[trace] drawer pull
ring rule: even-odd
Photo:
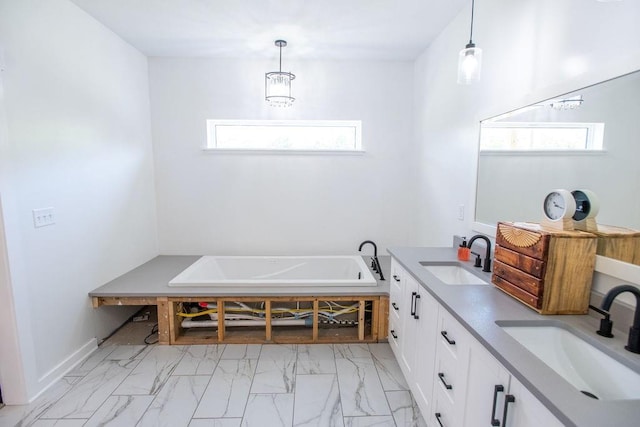
[[[491,426],[495,427],[499,427],[500,425],[500,421],[496,418],[495,417],[496,408],[497,404],[498,393],[504,392],[504,387],[501,385],[495,385],[494,389],[493,404],[491,416]]]
[[[505,396],[504,404],[503,421],[503,427],[507,427],[507,419],[508,407],[509,403],[511,403],[515,402],[515,396],[508,394],[506,395]]]
[[[416,311],[415,304],[417,292],[412,292],[411,301],[410,308],[411,306],[410,315],[413,316],[415,319],[415,313]]]
[[[440,426],[441,427],[445,427],[440,419],[442,417],[441,413],[437,412],[433,415],[435,415],[437,421]]]
[[[415,298],[415,302],[414,313],[413,315],[414,319],[418,320],[419,319],[419,315],[417,313],[418,301],[421,297],[420,294],[416,294]]]
[[[400,278],[396,275],[393,275],[393,278],[396,282],[400,282]]]
[[[397,340],[398,336],[395,332],[395,330],[390,330],[390,333],[395,340],[396,338]]]
[[[439,374],[438,372],[438,377],[439,377],[442,383],[445,387],[447,390],[451,390],[453,387],[452,385],[447,383],[444,378],[445,377],[444,373],[440,372]]]
[[[393,308],[395,311],[399,311],[399,308],[395,302],[394,302],[391,304]]]
[[[447,331],[441,331],[441,334],[447,342],[447,343],[451,345],[455,345],[456,344],[455,340],[453,340],[449,339],[448,334],[447,336]]]

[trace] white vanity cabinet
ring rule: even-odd
[[[465,394],[465,409],[462,425],[466,427],[489,426],[503,426],[502,419],[504,412],[505,397],[509,390],[511,375],[478,341],[469,348],[468,371]]]
[[[560,427],[564,425],[534,396],[493,357],[479,342],[474,340],[470,353],[463,427],[489,426],[514,427],[532,427],[536,426],[555,427]]]
[[[439,305],[435,299],[412,277],[392,259],[391,280],[389,326],[390,343],[416,401],[422,413],[427,414],[431,412],[431,406],[433,383],[432,379],[435,354],[437,320]]]
[[[389,325],[390,330],[389,341],[424,418],[428,425],[439,427],[562,427],[562,423],[492,356],[489,351],[392,258]]]

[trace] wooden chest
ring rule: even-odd
[[[497,227],[494,271],[492,277],[493,284],[503,291],[542,314],[587,314],[596,254],[597,240],[595,235],[579,231],[557,231],[542,229],[536,224],[524,224],[500,222]]]
[[[605,257],[612,258],[625,262],[640,265],[640,231],[626,228],[598,224],[598,231],[589,231],[598,237],[597,250],[597,254]]]

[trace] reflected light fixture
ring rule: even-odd
[[[549,106],[553,109],[558,110],[567,110],[576,109],[580,107],[584,101],[581,95],[577,95],[569,98],[563,99],[556,99],[549,102]]]
[[[472,0],[470,38],[469,43],[460,52],[458,58],[458,71],[457,84],[471,84],[472,82],[479,81],[480,77],[482,50],[475,45],[472,40],[473,32],[474,10],[474,4],[475,0]]]
[[[295,79],[295,75],[289,72],[282,72],[282,48],[287,46],[287,42],[283,40],[276,40],[275,45],[279,47],[280,52],[279,57],[279,71],[269,72],[265,74],[265,99],[271,106],[284,107],[290,107],[295,100],[295,98],[291,96],[291,82]]]

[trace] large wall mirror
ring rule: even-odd
[[[597,194],[601,205],[597,220],[599,224],[613,225],[640,230],[640,71],[638,71],[522,108],[481,122],[481,135],[484,128],[509,127],[515,122],[535,124],[531,127],[580,128],[582,122],[593,144],[593,138],[601,138],[601,150],[596,140],[594,149],[559,149],[551,143],[543,149],[527,150],[481,149],[479,155],[476,200],[476,222],[494,226],[499,221],[526,221],[539,222],[542,217],[542,202],[545,194],[556,188],[573,189],[589,189]]]

